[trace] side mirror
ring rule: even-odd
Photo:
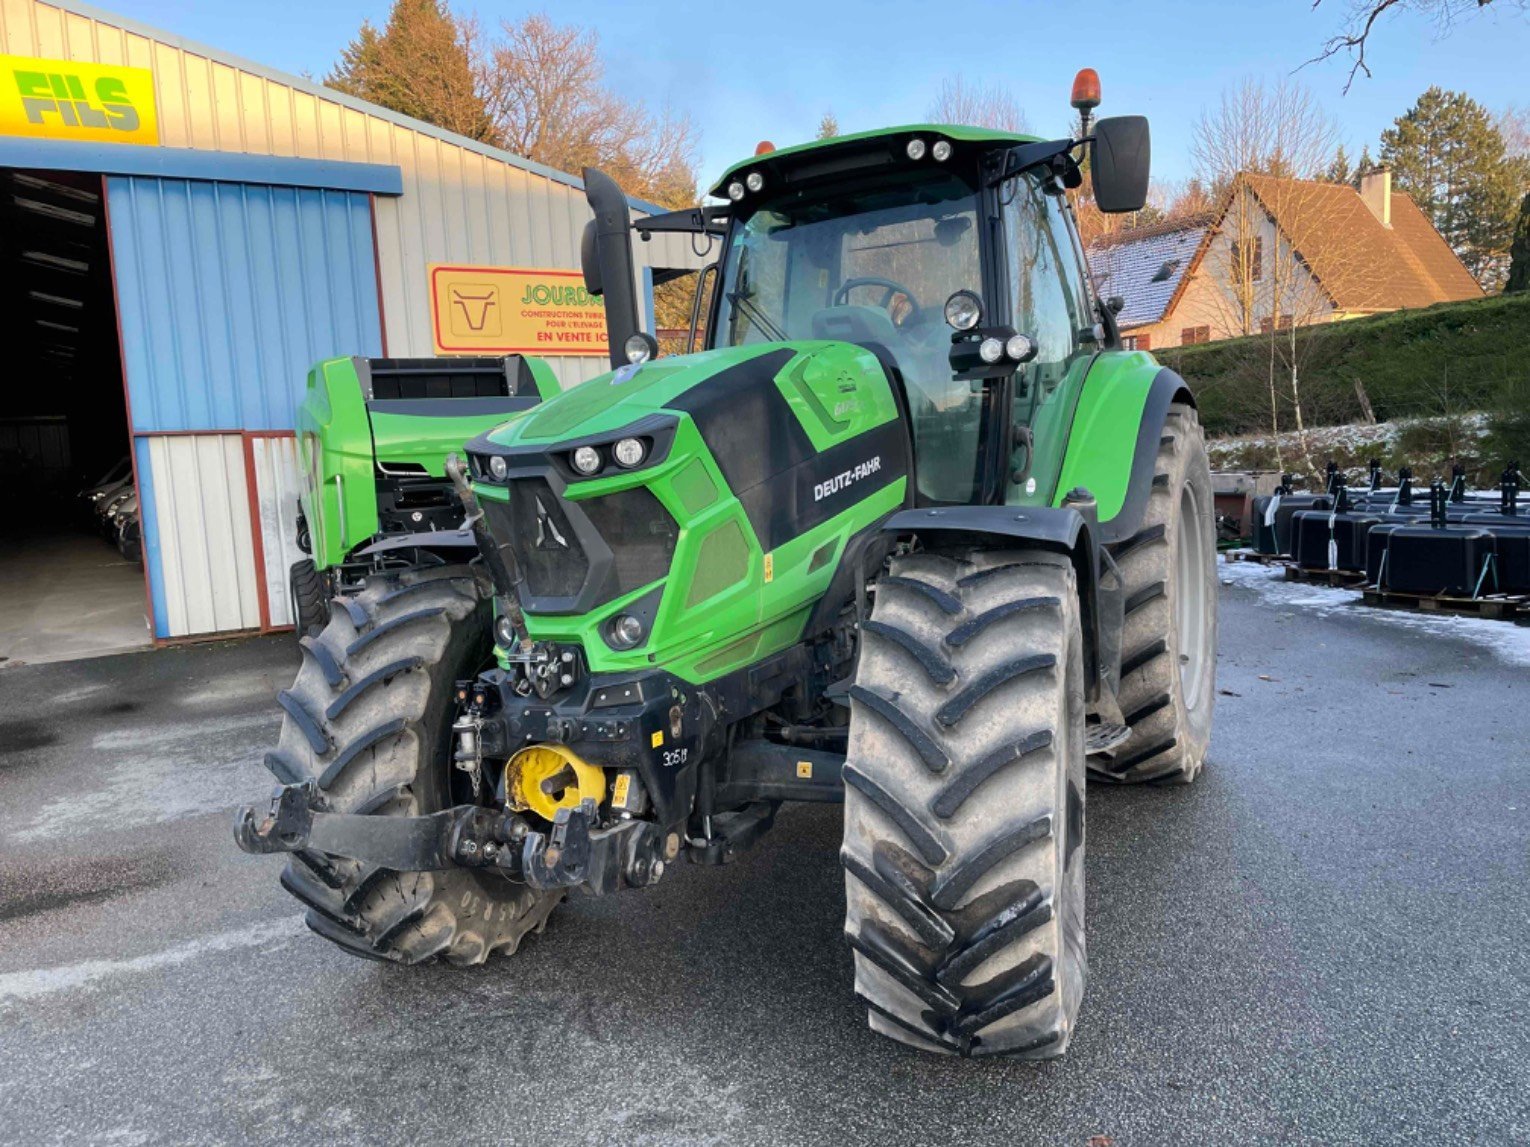
[[[581,237],[580,250],[581,267],[586,288],[591,297],[601,297],[602,291],[595,221],[592,219],[586,224]]]
[[[1095,201],[1101,212],[1121,213],[1139,210],[1146,204],[1150,166],[1150,137],[1148,121],[1143,115],[1100,118],[1094,125],[1094,140],[1089,151]]]

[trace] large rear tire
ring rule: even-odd
[[[289,571],[289,598],[295,630],[298,636],[318,636],[324,628],[329,616],[324,579],[311,560],[304,558],[292,564]]]
[[[979,552],[954,557],[920,553],[898,558],[878,584],[853,689],[845,796],[846,931],[854,952],[856,993],[869,1008],[871,1028],[914,1047],[945,1053],[1049,1058],[1065,1052],[1087,978],[1084,929],[1084,702],[1081,631],[1074,570],[1069,560],[1043,551]]]
[[[266,765],[283,784],[315,779],[328,811],[416,817],[454,805],[450,745],[455,681],[474,677],[488,659],[490,626],[489,586],[466,566],[370,577],[363,591],[334,598],[331,621],[317,637],[302,636],[303,662],[294,685],[277,696],[286,714],[277,749],[266,756]],[[282,885],[308,907],[308,927],[353,954],[411,964],[439,957],[456,964],[479,964],[495,951],[513,952],[527,931],[540,930],[563,893],[538,892],[495,873],[459,869],[424,873],[398,872],[314,853],[295,853],[282,875]]]
[[[1090,758],[1091,776],[1114,783],[1190,783],[1202,769],[1210,737],[1214,703],[1217,624],[1216,533],[1209,465],[1202,431],[1192,406],[1171,405],[1160,440],[1151,495],[1140,530],[1112,550],[1121,572],[1126,597],[1119,704],[1132,734],[1112,755]]]

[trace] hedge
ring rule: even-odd
[[[1360,381],[1378,420],[1450,414],[1494,407],[1511,388],[1517,389],[1530,379],[1530,292],[1310,326],[1297,332],[1303,417],[1308,426],[1341,425],[1364,418],[1355,383]],[[1160,360],[1188,380],[1196,394],[1203,422],[1211,434],[1238,434],[1270,429],[1269,334],[1157,351]],[[1293,428],[1288,366],[1276,361],[1281,430]]]

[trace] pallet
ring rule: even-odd
[[[1290,559],[1284,556],[1266,555],[1248,548],[1223,550],[1222,555],[1224,561],[1229,563],[1236,562],[1245,562],[1269,566],[1279,566],[1286,565]]]
[[[1424,595],[1366,587],[1362,591],[1365,603],[1377,607],[1406,609],[1427,613],[1442,613],[1513,621],[1530,625],[1530,596],[1494,594],[1476,598],[1464,598],[1446,595]]]
[[[1339,588],[1358,588],[1364,584],[1366,575],[1362,572],[1328,569],[1315,570],[1304,568],[1292,562],[1284,562],[1286,580]]]

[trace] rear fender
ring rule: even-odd
[[[927,550],[952,550],[972,548],[1040,548],[1068,556],[1075,568],[1083,633],[1086,697],[1091,702],[1099,699],[1103,668],[1119,661],[1119,653],[1101,648],[1102,632],[1109,633],[1109,626],[1101,624],[1100,556],[1093,500],[1058,507],[962,506],[907,510],[892,514],[881,526],[884,533],[918,541]]]
[[[321,570],[339,564],[357,542],[371,537],[379,530],[371,430],[358,374],[358,363],[365,360],[338,358],[319,363],[309,373],[305,397],[298,409],[295,422],[297,451],[302,483],[299,501],[309,532],[314,565]]]

